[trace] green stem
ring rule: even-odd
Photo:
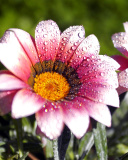
[[[53,140],[53,148],[54,160],[59,160],[58,145],[58,140],[56,139],[57,140]]]
[[[17,135],[17,141],[18,145],[19,153],[20,158],[23,157],[23,149],[22,136],[22,119],[14,119],[14,122]]]

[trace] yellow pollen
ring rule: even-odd
[[[62,99],[67,96],[67,95],[69,92],[70,88],[69,84],[66,79],[66,78],[59,74],[55,72],[46,72],[44,73],[39,74],[41,75],[36,75],[35,79],[34,79],[35,81],[34,86],[33,88],[35,92],[44,98],[49,100],[56,101]]]

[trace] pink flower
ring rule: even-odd
[[[117,55],[112,56],[112,58],[116,60],[120,65],[119,71],[121,71],[118,73],[119,85],[118,91],[120,95],[122,93],[128,91],[128,22],[124,22],[126,23],[123,23],[125,31],[126,32],[115,33],[117,34],[112,35],[112,40],[115,48],[116,48],[125,56]]]
[[[10,29],[6,31],[0,42],[0,60],[9,71],[4,70],[0,72],[0,106],[1,116],[11,111],[13,118],[18,118],[28,116],[35,113],[36,115],[37,124],[41,132],[50,139],[56,139],[61,133],[65,123],[77,138],[81,138],[88,129],[91,117],[107,126],[111,126],[111,116],[108,107],[105,105],[111,105],[117,107],[119,106],[119,100],[117,91],[118,83],[117,75],[115,71],[119,66],[118,62],[107,56],[99,55],[99,43],[97,39],[93,34],[85,38],[85,32],[83,26],[76,26],[70,27],[61,33],[56,23],[53,20],[43,21],[38,24],[35,31],[35,39],[26,32],[19,29]]]

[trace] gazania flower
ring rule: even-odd
[[[116,33],[112,36],[112,40],[115,48],[116,48],[125,56],[117,55],[112,56],[112,58],[114,58],[120,65],[119,71],[120,71],[118,75],[119,82],[119,86],[118,91],[120,95],[122,93],[128,91],[128,22],[123,23],[125,31],[125,32]]]
[[[93,34],[85,38],[85,32],[83,26],[74,26],[67,29],[61,34],[56,22],[49,20],[47,21],[43,21],[38,24],[35,31],[35,39],[26,32],[19,29],[11,29],[7,30],[1,39],[0,44],[0,60],[9,71],[4,70],[0,72],[0,106],[1,116],[11,111],[13,119],[31,115],[35,113],[38,127],[42,133],[51,139],[57,138],[61,133],[65,124],[67,125],[77,138],[83,137],[88,128],[91,117],[100,122],[108,126],[111,126],[111,116],[109,110],[106,105],[111,105],[117,107],[119,106],[119,98],[116,89],[118,86],[117,76],[115,71],[120,65],[110,57],[99,55],[99,43],[97,39]]]

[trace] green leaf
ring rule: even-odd
[[[80,155],[81,155],[79,159],[80,160],[82,160],[88,153],[94,144],[94,137],[92,133],[91,132],[87,132],[89,133],[86,133],[84,137],[81,139],[79,147],[79,152],[78,150],[79,154]]]
[[[107,150],[107,141],[106,134],[106,130],[104,125],[98,122],[97,124],[97,128],[95,129],[93,129],[94,139],[94,141],[95,145],[98,158],[98,160],[107,160],[108,159]]]

